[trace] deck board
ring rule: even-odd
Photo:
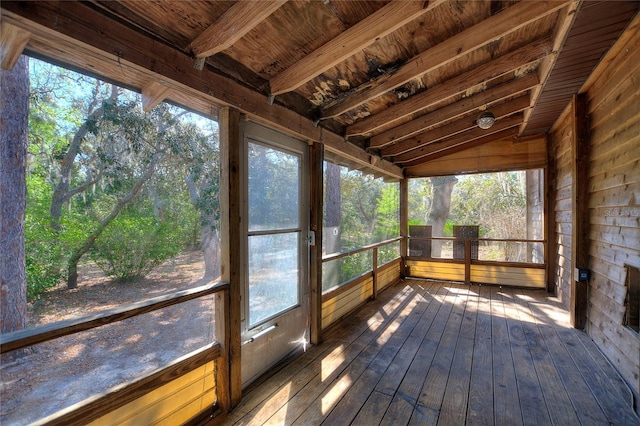
[[[583,332],[568,327],[567,314],[557,300],[540,291],[411,280],[392,286],[372,301],[325,333],[325,343],[310,348],[304,353],[273,369],[269,375],[246,390],[241,404],[225,417],[216,419],[214,424],[245,425],[273,424],[278,425],[375,425],[432,424],[445,425],[478,424],[572,425],[605,424],[636,425],[640,423],[632,408],[629,390],[597,348]]]

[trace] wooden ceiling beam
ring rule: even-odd
[[[411,21],[416,19],[447,0],[431,0],[426,2],[422,0],[417,1],[394,0],[366,18],[351,27],[333,39],[300,60],[270,80],[271,95],[274,96],[291,91],[340,63]]]
[[[384,157],[393,157],[398,160],[402,158],[398,156],[408,151],[411,155],[411,151],[422,146],[427,146],[445,138],[449,138],[455,135],[472,129],[477,126],[476,120],[477,116],[468,116],[445,125],[431,130],[418,137],[404,140],[398,143],[382,149],[381,154]],[[523,111],[530,107],[530,93],[526,93],[520,97],[492,106],[490,110],[498,120],[515,113]]]
[[[212,72],[195,70],[192,66],[192,58],[165,45],[144,37],[127,26],[109,20],[96,11],[79,2],[66,2],[63,7],[57,2],[32,2],[25,8],[23,3],[5,2],[0,9],[2,25],[11,24],[33,34],[26,48],[31,51],[80,69],[135,87],[143,87],[150,81],[157,81],[171,88],[170,95],[180,95],[183,104],[210,116],[221,106],[233,106],[253,120],[300,139],[324,142],[326,149],[339,154],[343,157],[382,173],[395,179],[403,179],[402,169],[384,160],[371,165],[371,156],[363,150],[345,141],[343,137],[314,125],[312,121],[278,104],[268,105],[266,96],[256,93],[230,79]]]
[[[493,60],[454,77],[444,82],[385,109],[384,111],[361,120],[348,127],[346,132],[347,136],[361,135],[370,132],[423,110],[440,102],[445,99],[467,91],[471,87],[481,84],[486,81],[512,72],[521,67],[539,60],[551,54],[552,39],[548,37],[544,37],[516,50],[507,53]]]
[[[463,173],[482,173],[517,170],[544,167],[546,163],[546,134],[541,134],[531,138],[514,138],[512,134],[503,139],[498,138],[494,135],[487,141],[476,147],[464,149],[457,152],[448,154],[436,159],[432,159],[419,165],[404,170],[406,177],[423,177],[449,175],[457,175]]]
[[[31,33],[9,23],[3,22],[0,32],[0,68],[7,71],[13,69],[29,40],[31,36]]]
[[[396,158],[394,158],[394,162],[401,163],[403,167],[411,167],[428,160],[444,155],[458,149],[465,149],[471,146],[477,146],[479,140],[487,141],[495,139],[494,134],[498,134],[502,137],[503,131],[508,132],[513,135],[517,135],[518,130],[517,126],[522,123],[523,117],[523,113],[519,113],[507,118],[496,122],[494,126],[489,129],[481,129],[477,127],[468,131],[421,147],[412,151],[402,154]]]
[[[539,84],[539,80],[537,73],[533,72],[521,78],[515,79],[484,91],[462,99],[456,102],[417,118],[403,125],[392,128],[371,138],[369,144],[369,148],[379,149],[391,144],[414,136],[422,132],[426,129],[439,124],[445,121],[458,117],[473,111],[524,91],[529,90]]]
[[[554,32],[553,49],[554,53],[560,51],[567,37],[573,23],[577,15],[577,8],[583,3],[582,0],[573,0],[567,4],[564,16],[559,18]],[[557,60],[558,54],[547,57],[540,65],[538,71],[542,85],[532,92],[532,105],[536,105],[549,76]],[[521,134],[525,132],[528,123],[533,110],[533,108],[525,113],[524,119],[520,129]]]
[[[461,57],[474,50],[503,37],[565,6],[568,1],[524,1],[514,5],[483,21],[465,30],[416,56],[396,70],[384,75],[373,82],[362,85],[336,103],[324,109],[321,116],[326,119],[338,116],[410,81],[432,71]]]
[[[237,2],[224,13],[215,23],[210,26],[193,41],[190,46],[196,58],[205,58],[225,50],[235,43],[284,4],[288,0],[263,0],[258,3],[248,0]]]
[[[152,81],[142,87],[141,91],[142,95],[143,111],[148,112],[167,98],[171,90],[170,88],[156,81]]]

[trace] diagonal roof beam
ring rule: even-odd
[[[270,80],[271,96],[273,96],[292,91],[377,41],[447,0],[414,1],[394,0],[366,18],[356,24],[294,64]]]
[[[365,84],[355,89],[353,93],[332,106],[325,108],[321,114],[324,119],[338,116],[365,103],[370,100],[459,58],[474,50],[515,31],[532,22],[550,14],[566,5],[568,1],[524,1],[512,6],[466,30],[421,53],[393,72],[383,76],[374,82]]]
[[[192,42],[190,46],[195,57],[200,59],[208,57],[227,49],[240,39],[284,4],[288,0],[264,0],[257,3],[253,1],[246,0],[237,2],[230,8],[213,24],[209,27]]]
[[[414,150],[400,155],[394,158],[394,163],[402,163],[402,167],[410,167],[424,162],[426,157],[434,158],[444,152],[450,152],[451,149],[461,146],[469,147],[471,142],[487,137],[505,130],[512,129],[514,135],[517,134],[518,126],[522,123],[523,117],[522,112],[498,121],[494,126],[486,130],[477,127],[466,132],[426,145]]]
[[[170,88],[166,86],[161,83],[155,81],[151,81],[142,87],[141,91],[142,95],[143,111],[147,112],[151,111],[154,107],[158,105],[167,98],[171,90]]]
[[[486,81],[511,72],[523,66],[534,62],[548,56],[551,52],[552,42],[550,37],[544,37],[516,50],[505,54],[498,58],[456,76],[442,83],[413,96],[384,110],[384,111],[361,120],[348,127],[346,132],[347,136],[358,135],[373,131],[392,122],[425,109],[440,102],[445,99],[464,92],[470,88]]]
[[[13,69],[29,40],[31,36],[31,33],[9,23],[3,21],[0,36],[0,68],[3,70],[9,70]]]
[[[371,138],[369,144],[369,148],[382,148],[392,143],[415,136],[430,127],[434,126],[452,118],[458,117],[478,109],[485,105],[491,104],[513,95],[529,89],[539,84],[539,79],[536,72],[532,72],[521,78],[518,78],[465,98],[417,118],[403,125],[393,128]]]
[[[399,156],[394,159],[401,160],[400,154],[410,151],[423,146],[434,143],[440,140],[472,129],[476,127],[476,116],[468,116],[429,131],[418,137],[407,139],[383,149],[380,154],[384,157]],[[529,92],[517,98],[492,106],[490,109],[498,120],[515,113],[520,112],[530,107],[530,97]]]

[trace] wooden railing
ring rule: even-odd
[[[4,353],[17,350],[48,341],[117,322],[171,306],[183,303],[220,292],[220,296],[216,302],[216,311],[229,312],[229,283],[216,283],[153,298],[97,313],[0,335],[0,352]],[[210,343],[173,361],[168,365],[129,382],[115,387],[104,393],[92,397],[40,420],[38,423],[57,425],[85,424],[125,405],[201,366],[212,361],[226,359],[225,349],[220,343],[226,337],[215,334],[218,341]],[[224,369],[229,366],[222,362],[217,364],[218,376],[224,376]],[[224,330],[224,325],[216,324],[217,330]],[[221,320],[225,315],[216,315],[216,321]]]
[[[432,262],[446,264],[455,264],[464,265],[464,282],[469,283],[474,280],[472,278],[472,268],[476,266],[530,269],[542,270],[546,269],[546,258],[547,244],[546,240],[526,239],[473,238],[436,237],[409,237],[410,240],[427,241],[451,242],[453,244],[460,243],[464,244],[464,255],[450,258],[444,257],[422,256],[412,256],[410,251],[407,258],[410,264],[412,261],[419,261]],[[479,249],[491,243],[519,244],[528,245],[541,245],[541,253],[539,253],[539,261],[517,260],[519,261],[507,260],[495,260],[486,258],[484,259],[479,256],[472,256],[472,248],[474,245]]]
[[[379,272],[385,265],[394,261],[400,259],[400,254],[394,259],[379,266],[379,249],[384,246],[396,243],[402,240],[403,236],[391,239],[361,247],[347,251],[323,256],[322,261],[323,265],[329,262],[367,252],[371,251],[372,257],[371,268],[367,271],[360,275],[323,291],[323,299],[327,299],[335,296],[353,284],[366,278],[371,276],[373,279],[373,298],[377,297],[378,287],[378,282],[377,278]]]

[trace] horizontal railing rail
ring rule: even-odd
[[[204,365],[209,362],[224,359],[226,350],[219,341],[214,341],[149,373],[144,374],[128,382],[116,386],[100,394],[95,395],[39,420],[36,424],[59,425],[80,425],[96,419],[133,401]],[[228,310],[229,283],[221,282],[202,286],[152,298],[96,313],[0,335],[0,352],[4,353],[17,350],[84,331],[110,324],[168,307],[221,292],[225,292],[221,300],[224,306],[217,308],[224,312]],[[228,368],[224,365],[218,365],[217,369]]]
[[[0,352],[4,353],[20,349],[44,342],[120,321],[174,305],[182,303],[229,289],[229,283],[221,282],[156,297],[111,309],[100,312],[79,317],[55,322],[0,335]]]
[[[331,254],[323,256],[322,261],[323,264],[369,251],[372,251],[371,267],[367,271],[323,291],[322,296],[324,301],[337,296],[346,289],[371,277],[372,279],[372,298],[375,299],[378,293],[378,272],[387,265],[400,258],[401,254],[381,265],[378,264],[378,250],[382,247],[401,241],[404,237],[400,236],[394,238],[360,247],[343,252]]]
[[[365,246],[360,247],[343,252],[330,254],[323,256],[322,261],[324,263],[342,258],[364,252],[390,244],[400,241],[404,238],[402,237],[397,237],[395,238],[386,240],[381,242],[375,243]]]

